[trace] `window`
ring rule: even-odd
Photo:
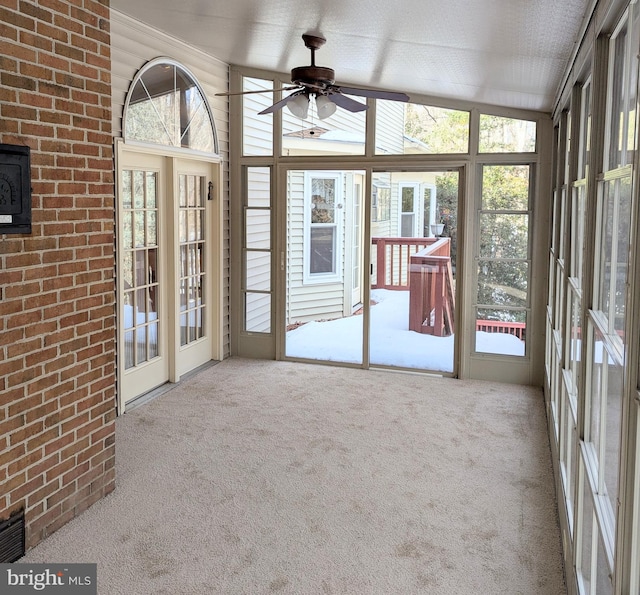
[[[399,237],[422,237],[422,223],[424,211],[423,203],[425,198],[420,195],[420,185],[417,183],[401,183],[399,187],[400,211],[400,218]]]
[[[377,100],[376,105],[376,154],[430,154],[469,153],[469,112],[426,105],[382,100]]]
[[[173,147],[187,148],[208,153],[217,153],[217,141],[210,109],[203,94],[194,78],[183,66],[160,58],[149,63],[139,72],[130,88],[126,101],[124,116],[124,134],[126,142],[139,141]]]
[[[482,114],[480,114],[480,130],[479,153],[513,153],[534,152],[536,147],[536,122]]]
[[[388,182],[383,180],[380,178],[375,178],[373,182],[372,193],[372,222],[378,222],[389,221],[391,217],[390,187]]]
[[[244,296],[244,331],[256,333],[271,333],[271,169],[267,167],[246,167],[245,171],[244,224],[243,292]]]
[[[341,175],[330,173],[325,174],[313,172],[305,175],[305,208],[308,225],[306,237],[305,262],[306,280],[312,282],[333,282],[341,278],[341,263],[338,256],[341,252],[342,216],[343,209],[342,198]]]
[[[492,353],[525,356],[526,325],[529,302],[528,292],[529,276],[529,202],[531,165],[483,165],[482,170],[481,206],[478,216],[479,235],[476,302],[477,312],[476,352]],[[511,335],[513,340],[505,341],[504,335]]]

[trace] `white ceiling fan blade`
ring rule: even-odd
[[[357,112],[366,110],[369,107],[365,104],[350,98],[340,93],[330,93],[327,95],[328,99],[338,106],[351,112]]]
[[[357,88],[340,86],[334,86],[333,88],[340,92],[353,95],[378,99],[400,101],[405,102],[409,102],[409,97],[406,93],[398,92],[375,90]]]

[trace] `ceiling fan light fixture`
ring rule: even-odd
[[[323,120],[329,117],[335,113],[337,105],[333,103],[327,95],[316,95],[315,100],[319,119]]]
[[[290,97],[287,102],[287,106],[290,112],[295,116],[302,119],[306,119],[307,117],[309,106],[309,99],[307,95],[302,93]]]

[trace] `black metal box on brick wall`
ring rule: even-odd
[[[31,184],[30,161],[30,148],[27,146],[0,144],[0,234],[31,234]]]

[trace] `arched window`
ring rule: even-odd
[[[125,141],[139,141],[173,147],[180,147],[208,153],[218,153],[217,140],[211,111],[204,94],[192,75],[187,69],[170,59],[158,58],[147,63],[137,74],[130,88],[125,104],[123,127]]]

